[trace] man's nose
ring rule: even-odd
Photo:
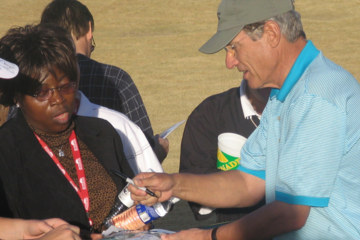
[[[238,63],[238,61],[235,56],[235,55],[232,51],[228,51],[226,52],[225,63],[227,68],[230,69],[234,68]]]

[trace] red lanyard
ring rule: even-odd
[[[78,194],[82,202],[87,213],[90,208],[90,204],[87,184],[85,174],[78,144],[76,137],[75,131],[72,130],[69,140],[72,152],[78,179],[79,187],[78,187],[62,165],[51,149],[48,146],[36,133],[34,133],[39,142],[43,148],[48,154],[52,159],[57,166]],[[89,217],[89,222],[92,227],[92,221]]]

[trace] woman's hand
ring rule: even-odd
[[[80,230],[78,227],[68,224],[64,224],[57,227],[56,227],[44,234],[42,234],[43,236],[39,238],[35,238],[37,239],[42,240],[66,240],[68,239],[81,240],[80,235],[79,237]]]
[[[100,234],[91,234],[91,240],[99,240],[103,238],[104,237]]]
[[[152,223],[149,223],[147,224],[142,227],[136,230],[143,231],[148,231],[152,229],[153,227]]]
[[[79,234],[80,230],[78,227],[71,225],[66,222],[62,220],[57,218],[42,220],[30,220],[18,219],[4,218],[0,218],[0,238],[7,239],[80,239]]]
[[[24,220],[24,239],[80,239],[79,232],[80,234],[80,230],[78,227],[71,225],[66,222],[62,220],[57,218],[41,220]]]

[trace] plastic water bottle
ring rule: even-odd
[[[171,198],[170,200],[163,202],[154,204],[153,206],[148,206],[140,204],[134,206],[122,213],[114,217],[112,223],[118,228],[129,230],[136,230],[157,219],[165,216],[172,208],[172,207],[180,199],[176,198]]]
[[[103,222],[104,229],[106,229],[113,225],[113,218],[118,215],[127,210],[134,205],[134,201],[131,198],[131,194],[129,190],[128,189],[128,185],[130,184],[127,184],[118,195],[116,198],[114,206],[113,206],[108,215]]]

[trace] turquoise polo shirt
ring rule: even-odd
[[[360,90],[360,86],[356,79],[344,69],[327,59],[309,40],[289,72],[281,89],[272,89],[268,103],[263,113],[260,125],[248,139],[241,152],[241,163],[238,170],[251,174],[265,180],[266,186],[266,199],[267,203],[277,200],[292,204],[306,205],[311,206],[310,214],[305,225],[302,229],[280,236],[274,239],[360,239]]]

